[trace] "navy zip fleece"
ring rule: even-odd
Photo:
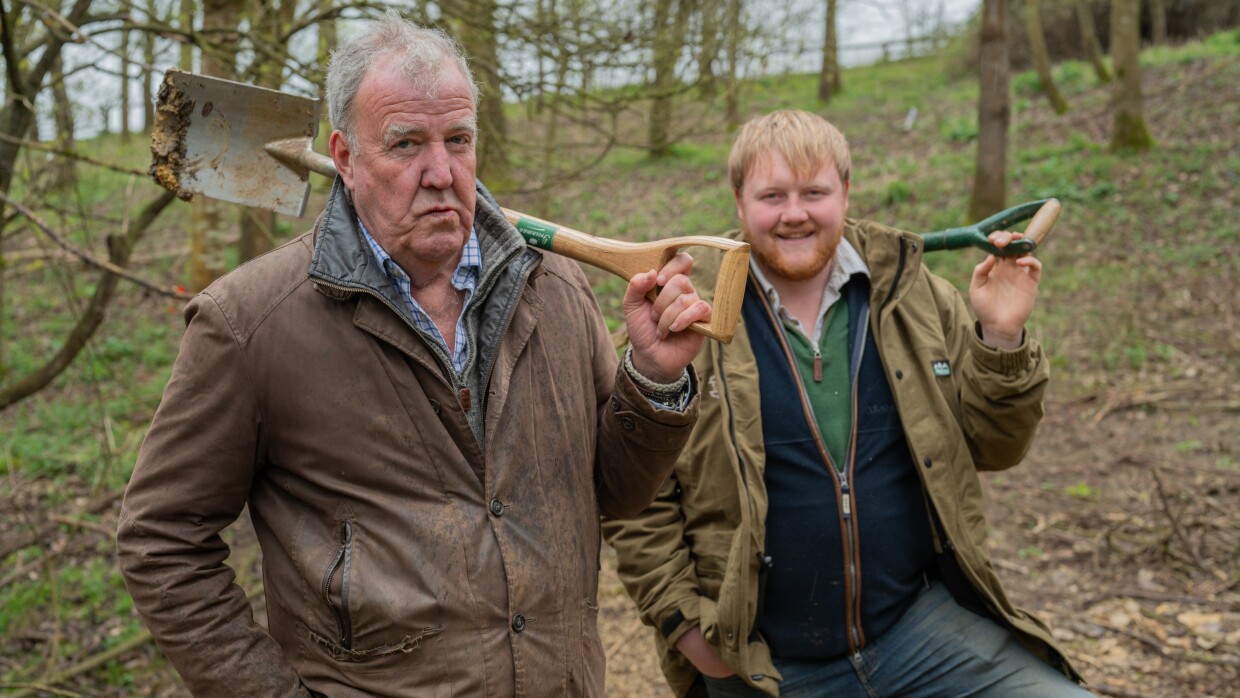
[[[857,650],[891,628],[915,598],[933,558],[933,545],[920,484],[869,324],[869,285],[865,275],[855,275],[842,291],[849,306],[848,352],[854,420],[846,461],[839,473],[827,452],[789,346],[767,302],[751,281],[743,309],[758,366],[767,465],[764,477],[770,500],[766,521],[766,553],[771,559],[756,625],[777,658],[824,660]]]

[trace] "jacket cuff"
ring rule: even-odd
[[[971,335],[971,355],[978,366],[985,370],[1008,376],[1017,376],[1034,371],[1041,359],[1041,349],[1039,344],[1029,336],[1028,329],[1023,332],[1021,346],[1011,351],[1003,350],[989,345],[982,341],[980,324],[975,322],[974,331]]]
[[[691,597],[681,601],[660,624],[659,629],[670,648],[675,648],[677,642],[691,629],[699,624],[699,612],[700,602],[698,597]]]

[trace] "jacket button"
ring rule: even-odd
[[[515,614],[510,625],[515,633],[521,633],[525,627],[526,623],[526,620],[522,614]]]
[[[902,370],[896,370],[895,372],[895,376],[898,380],[903,378],[903,374]]]
[[[610,400],[610,405],[612,410],[617,412],[621,409],[621,404],[617,396],[612,396]]]
[[[931,458],[927,457],[923,458],[923,463],[926,468],[931,468],[933,464]]]
[[[433,411],[436,415],[441,415],[441,408],[440,403],[436,400],[432,399],[428,401]]]
[[[636,426],[634,421],[631,417],[627,416],[622,416],[619,421],[622,428],[627,431],[633,431]]]
[[[504,511],[504,506],[498,498],[493,498],[489,504],[489,510],[494,516],[499,517],[503,515]]]

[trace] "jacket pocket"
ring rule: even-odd
[[[353,600],[357,588],[365,589],[364,578],[355,579],[354,561],[366,558],[364,554],[359,556],[358,526],[350,519],[339,521],[337,548],[322,576],[320,587],[321,600],[329,608],[336,627],[331,635],[308,628],[303,628],[310,640],[329,654],[335,661],[369,663],[377,670],[385,668],[371,661],[388,655],[407,654],[419,649],[422,641],[441,634],[444,627],[435,626],[392,632],[396,628],[389,628],[380,644],[364,643],[371,646],[355,647],[355,628],[351,609],[358,608],[357,604],[365,600],[365,594]]]
[[[344,651],[352,651],[352,628],[349,613],[349,578],[351,571],[353,547],[353,527],[351,522],[346,520],[340,523],[340,545],[332,561],[324,575],[321,587],[322,596],[336,619],[338,632],[336,638],[336,644]]]

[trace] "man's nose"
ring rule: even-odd
[[[792,196],[787,199],[784,209],[781,214],[781,218],[787,223],[799,223],[804,221],[808,218],[808,214],[798,196]]]
[[[423,164],[423,169],[420,183],[423,187],[437,189],[445,189],[451,186],[453,179],[450,163],[449,155],[443,143],[435,143],[426,149]]]

